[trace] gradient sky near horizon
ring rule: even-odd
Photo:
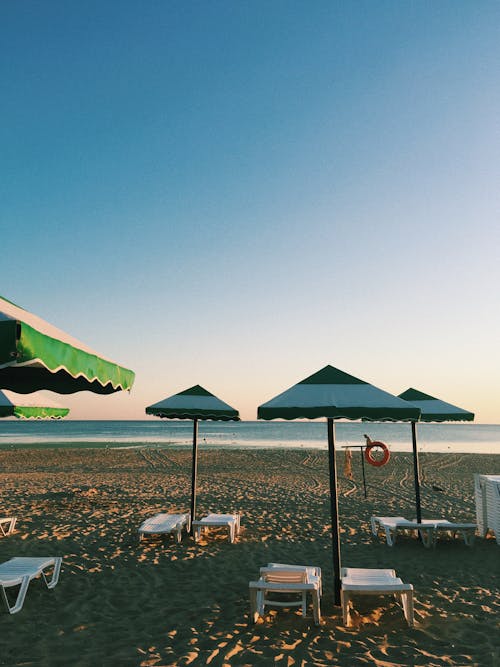
[[[77,418],[143,419],[145,406],[198,383],[240,410],[243,419],[255,419],[258,405],[329,363],[395,394],[411,386],[475,412],[477,422],[500,423],[500,159],[500,3],[444,1],[273,2],[216,0],[212,2],[25,0],[0,6],[1,144],[0,214],[2,225],[1,294],[137,372],[132,394],[100,397],[86,392],[58,399]]]

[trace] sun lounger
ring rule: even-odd
[[[427,519],[423,520],[419,523],[416,521],[409,521],[403,517],[383,517],[373,516],[371,519],[371,527],[373,536],[378,536],[379,530],[383,530],[385,534],[388,546],[395,546],[398,531],[414,531],[419,533],[425,547],[436,546],[438,536],[441,531],[463,536],[466,546],[473,546],[476,528],[476,524],[472,523],[458,523],[452,522],[442,519]]]
[[[202,531],[206,532],[211,528],[215,528],[222,527],[227,529],[229,541],[233,543],[240,530],[240,522],[241,516],[239,513],[229,514],[217,514],[211,513],[201,519],[192,522],[193,530],[193,535],[196,542],[199,539]]]
[[[396,575],[395,571],[390,569],[341,568],[341,601],[344,626],[350,626],[350,614],[353,596],[362,595],[393,595],[402,605],[405,618],[409,626],[414,626],[413,593],[413,586],[402,582]]]
[[[138,529],[139,535],[139,542],[145,535],[174,533],[178,543],[182,541],[182,530],[185,526],[188,533],[190,530],[190,514],[181,514],[159,513],[145,520]]]
[[[7,536],[13,533],[17,519],[17,517],[0,517],[0,534],[3,536]]]
[[[271,563],[268,567],[260,568],[260,580],[249,582],[251,619],[254,624],[264,614],[266,606],[277,607],[301,607],[302,617],[306,617],[307,607],[307,595],[310,594],[312,598],[314,623],[319,626],[321,619],[320,605],[321,587],[321,569],[313,566],[300,566]],[[293,595],[299,598],[293,600],[271,599],[268,594]]]
[[[384,531],[388,545],[393,547],[396,542],[398,531],[403,531],[418,532],[425,547],[429,547],[433,545],[434,539],[434,528],[433,524],[428,524],[424,522],[420,523],[408,520],[404,517],[387,517],[371,516],[371,526],[372,534],[377,537],[380,529]]]
[[[16,613],[21,610],[30,581],[34,578],[41,576],[49,589],[54,588],[58,581],[62,561],[62,557],[16,557],[0,564],[0,586],[1,596],[8,612],[12,614]],[[14,586],[19,586],[19,590],[14,604],[10,604],[7,596],[6,589]],[[52,575],[49,580],[48,575],[51,569],[53,569]]]

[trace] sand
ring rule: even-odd
[[[187,537],[178,545],[172,537],[150,538],[139,543],[137,529],[143,519],[159,511],[188,511],[190,487],[190,453],[185,450],[49,450],[0,451],[1,515],[18,515],[16,534],[0,540],[0,563],[13,556],[63,555],[63,568],[58,586],[50,592],[38,580],[31,583],[23,610],[17,615],[0,614],[0,666],[79,666],[256,665],[375,665],[385,667],[405,665],[494,667],[500,664],[500,548],[492,537],[478,540],[470,549],[460,540],[442,539],[435,550],[424,548],[415,538],[401,538],[393,549],[371,537],[368,522],[371,514],[414,516],[411,456],[394,453],[386,468],[368,468],[368,499],[363,496],[359,458],[353,457],[354,482],[343,477],[343,456],[339,458],[343,565],[363,567],[394,567],[403,580],[414,584],[416,627],[407,628],[400,608],[388,598],[367,599],[356,605],[353,628],[343,628],[339,609],[333,606],[327,460],[326,452],[306,450],[200,451],[198,513],[242,511],[242,533],[232,546],[223,533],[211,533],[197,544]],[[255,625],[249,624],[248,583],[268,561],[315,564],[323,568],[324,590],[322,601],[323,625],[315,628],[310,615],[304,619],[297,610],[272,611]],[[421,458],[423,472],[422,499],[424,517],[441,516],[460,521],[474,521],[473,472],[499,473],[500,457],[492,455],[424,454]]]

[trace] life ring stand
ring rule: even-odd
[[[364,450],[364,456],[366,461],[371,465],[375,467],[381,467],[385,465],[390,459],[390,452],[386,444],[380,441],[372,441],[369,436],[365,434],[364,437],[366,438],[367,444]],[[374,458],[372,454],[372,449],[381,449],[383,453],[382,458]]]

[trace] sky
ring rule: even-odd
[[[410,386],[475,412],[477,423],[500,423],[500,159],[500,3],[485,1],[265,1],[66,0],[25,0],[0,5],[0,149],[1,295],[49,321],[137,374],[132,392],[103,397],[84,392],[60,398],[77,419],[142,419],[146,406],[198,383],[239,410],[243,419],[256,419],[257,406],[329,363],[396,395]]]

